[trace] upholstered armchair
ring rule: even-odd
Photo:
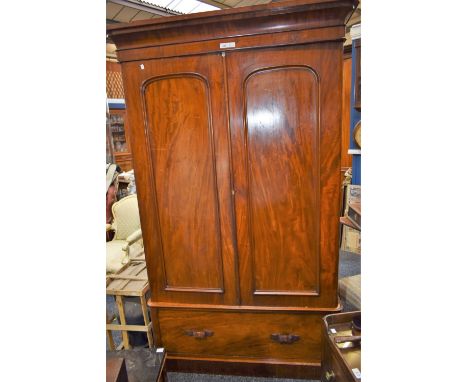
[[[143,249],[142,234],[140,226],[140,220],[137,200],[137,196],[134,194],[124,198],[113,204],[112,209],[113,223],[106,225],[106,231],[113,230],[115,231],[113,240],[106,243],[106,273],[115,273],[121,268],[132,258],[141,254]]]

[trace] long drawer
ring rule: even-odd
[[[167,309],[158,309],[158,315],[161,333],[162,343],[169,354],[180,354],[208,356],[227,356],[303,362],[320,362],[321,354],[321,313],[222,312]]]

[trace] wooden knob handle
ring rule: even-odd
[[[281,344],[291,344],[299,340],[301,338],[297,335],[293,334],[284,334],[274,333],[276,334],[271,334],[271,339]]]
[[[211,330],[205,329],[201,330],[191,329],[190,330],[186,330],[185,333],[187,336],[191,336],[197,339],[202,339],[208,337],[213,336],[214,332]]]

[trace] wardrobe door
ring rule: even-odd
[[[231,207],[230,165],[228,144],[227,113],[225,104],[224,65],[220,55],[214,54],[196,57],[162,59],[125,63],[123,68],[127,86],[126,91],[129,107],[135,162],[136,181],[143,229],[145,248],[153,302],[187,303],[234,304],[236,299],[234,274],[233,235],[233,213]]]
[[[304,307],[337,307],[337,278],[340,170],[340,135],[342,43],[324,43],[307,46],[239,51],[227,53],[227,63],[237,232],[240,272],[241,303],[245,305]]]

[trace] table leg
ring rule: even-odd
[[[152,330],[150,326],[150,322],[147,308],[146,299],[144,295],[140,297],[140,302],[142,310],[145,325],[147,329],[148,346],[150,347],[150,348],[154,346],[153,343]]]
[[[116,299],[117,305],[119,313],[120,321],[121,325],[126,325],[126,321],[123,303],[122,298],[122,296],[118,295],[117,294]],[[131,349],[131,347],[129,343],[129,340],[128,331],[123,329],[122,331],[122,335],[124,347],[126,349]]]
[[[112,332],[109,330],[107,330],[107,336],[110,350],[113,351],[115,351],[115,344],[112,336]]]

